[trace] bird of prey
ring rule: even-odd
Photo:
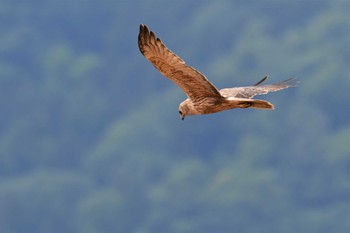
[[[259,95],[295,86],[295,77],[275,84],[261,85],[267,78],[267,76],[253,86],[227,88],[219,90],[201,73],[192,67],[187,65],[183,60],[164,45],[160,38],[157,38],[153,32],[145,25],[141,23],[138,38],[138,44],[140,52],[144,55],[146,59],[150,61],[159,72],[179,86],[186,94],[188,98],[179,104],[179,113],[183,121],[186,115],[193,115],[208,114],[236,108],[241,108],[274,109],[273,104],[264,100],[252,99],[255,95]]]

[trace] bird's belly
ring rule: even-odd
[[[229,106],[225,100],[224,99],[212,98],[205,98],[197,104],[195,106],[196,110],[198,113],[199,114],[209,114],[219,112],[225,110],[229,108]]]

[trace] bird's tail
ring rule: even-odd
[[[236,104],[237,107],[242,108],[254,108],[268,110],[272,110],[274,109],[274,105],[267,101],[256,99],[246,99],[236,98],[235,100],[237,101]]]

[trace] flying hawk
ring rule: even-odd
[[[235,108],[243,108],[274,109],[274,105],[267,101],[256,99],[252,99],[255,95],[259,95],[295,86],[295,77],[275,84],[261,85],[267,78],[267,76],[253,86],[227,88],[219,90],[201,73],[192,67],[186,65],[182,59],[171,51],[162,43],[161,39],[156,37],[154,33],[148,29],[147,25],[141,24],[138,39],[138,45],[141,52],[155,67],[163,75],[178,85],[186,94],[189,97],[179,105],[179,113],[182,119],[187,115],[209,114]]]

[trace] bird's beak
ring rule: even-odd
[[[184,117],[183,115],[181,119],[184,120],[185,119],[185,115]]]

